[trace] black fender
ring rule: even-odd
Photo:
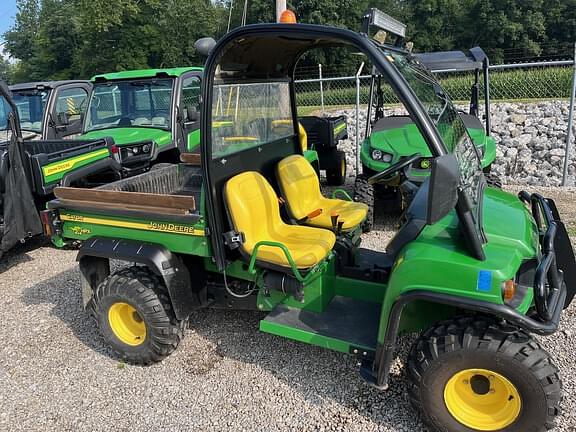
[[[388,325],[384,342],[378,345],[374,363],[361,368],[361,375],[370,383],[378,388],[387,389],[390,368],[393,360],[402,312],[408,303],[418,300],[424,300],[430,302],[454,307],[464,311],[471,311],[502,319],[513,325],[532,333],[547,336],[557,331],[566,296],[566,287],[564,283],[560,289],[559,296],[550,320],[545,321],[522,314],[510,306],[503,304],[497,304],[464,297],[458,297],[447,294],[420,290],[408,291],[399,296],[393,305],[388,320]]]
[[[92,294],[89,290],[93,290],[110,273],[109,266],[109,259],[138,263],[146,266],[164,280],[176,317],[181,320],[187,318],[193,310],[200,306],[201,302],[197,294],[192,290],[190,272],[182,259],[161,245],[142,242],[99,237],[95,237],[86,241],[81,248],[77,256],[82,276],[83,299],[86,304]]]

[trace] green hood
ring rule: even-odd
[[[405,156],[409,156],[415,153],[419,153],[426,157],[430,157],[431,154],[422,136],[414,123],[409,123],[400,127],[376,132],[372,133],[369,139],[371,148],[396,155],[395,160]]]
[[[537,257],[538,232],[530,212],[516,196],[493,188],[487,188],[484,195],[483,216],[483,226],[488,242],[484,247],[486,258],[483,262],[470,256],[458,227],[458,220],[455,211],[434,225],[426,226],[416,240],[407,245],[398,258],[395,265],[396,269],[390,280],[389,289],[393,299],[403,291],[433,287],[442,287],[438,291],[502,304],[501,286],[503,282],[514,277],[523,262]],[[487,289],[478,289],[479,272],[489,273],[491,282]],[[533,298],[531,291],[520,308],[524,313]]]
[[[112,137],[116,145],[125,145],[145,141],[155,141],[159,148],[172,143],[172,135],[170,131],[145,127],[139,128],[133,128],[127,127],[125,128],[112,128],[93,131],[83,134],[77,139],[86,139],[84,140],[98,139],[106,137]]]
[[[418,153],[425,157],[431,157],[431,153],[417,127],[414,123],[408,123],[401,126],[391,129],[374,132],[363,142],[361,155],[363,164],[376,171],[380,171],[390,165],[380,161],[373,161],[370,156],[372,149],[378,149],[384,152],[394,155],[392,163],[397,162],[400,158],[412,155]],[[482,168],[489,165],[495,160],[496,146],[494,138],[486,136],[484,129],[470,128],[466,128],[470,136],[474,145],[480,149]]]

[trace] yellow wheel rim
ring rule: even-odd
[[[135,308],[127,303],[119,302],[114,304],[109,308],[108,315],[109,323],[112,330],[116,337],[122,342],[131,346],[137,346],[143,343],[146,338],[146,327],[144,322]]]
[[[522,403],[518,390],[509,380],[500,374],[489,370],[481,369],[468,369],[457,373],[450,378],[444,389],[444,398],[446,406],[451,415],[459,422],[470,429],[481,431],[494,431],[502,429],[512,424],[519,416]]]

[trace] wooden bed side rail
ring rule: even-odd
[[[196,153],[181,153],[180,157],[180,161],[185,164],[192,165],[200,166],[201,164],[201,158],[200,154]]]
[[[61,200],[90,202],[94,202],[108,204],[119,204],[142,207],[148,207],[178,209],[182,209],[192,211],[196,209],[194,196],[174,195],[145,193],[90,189],[86,189],[67,187],[56,187],[54,191],[55,196]]]

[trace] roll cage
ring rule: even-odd
[[[311,49],[348,46],[363,52],[386,80],[409,112],[434,157],[442,156],[448,152],[437,129],[424,108],[404,78],[376,45],[366,35],[339,28],[305,24],[263,24],[242,27],[227,34],[212,49],[206,63],[202,92],[203,108],[201,114],[201,129],[208,133],[202,133],[201,142],[202,168],[206,183],[206,209],[215,263],[220,271],[226,267],[226,253],[224,237],[228,223],[221,190],[226,180],[238,173],[249,170],[259,171],[269,178],[273,178],[274,167],[283,157],[300,152],[297,135],[246,149],[225,158],[213,158],[212,139],[212,99],[217,74],[219,83],[282,81],[289,83],[291,111],[294,130],[298,130],[297,125],[294,85],[294,73],[297,62],[304,53]],[[463,199],[459,199],[457,207],[461,228],[472,255],[483,260],[482,237],[473,221],[469,204]]]
[[[490,90],[489,67],[489,60],[485,52],[479,47],[473,47],[466,53],[462,51],[453,51],[422,53],[414,54],[415,57],[429,69],[435,73],[465,72],[474,71],[475,77],[471,92],[470,109],[470,114],[478,116],[479,103],[480,77],[480,73],[482,72],[484,91],[485,127],[485,132],[486,136],[490,135],[491,126],[490,105]]]

